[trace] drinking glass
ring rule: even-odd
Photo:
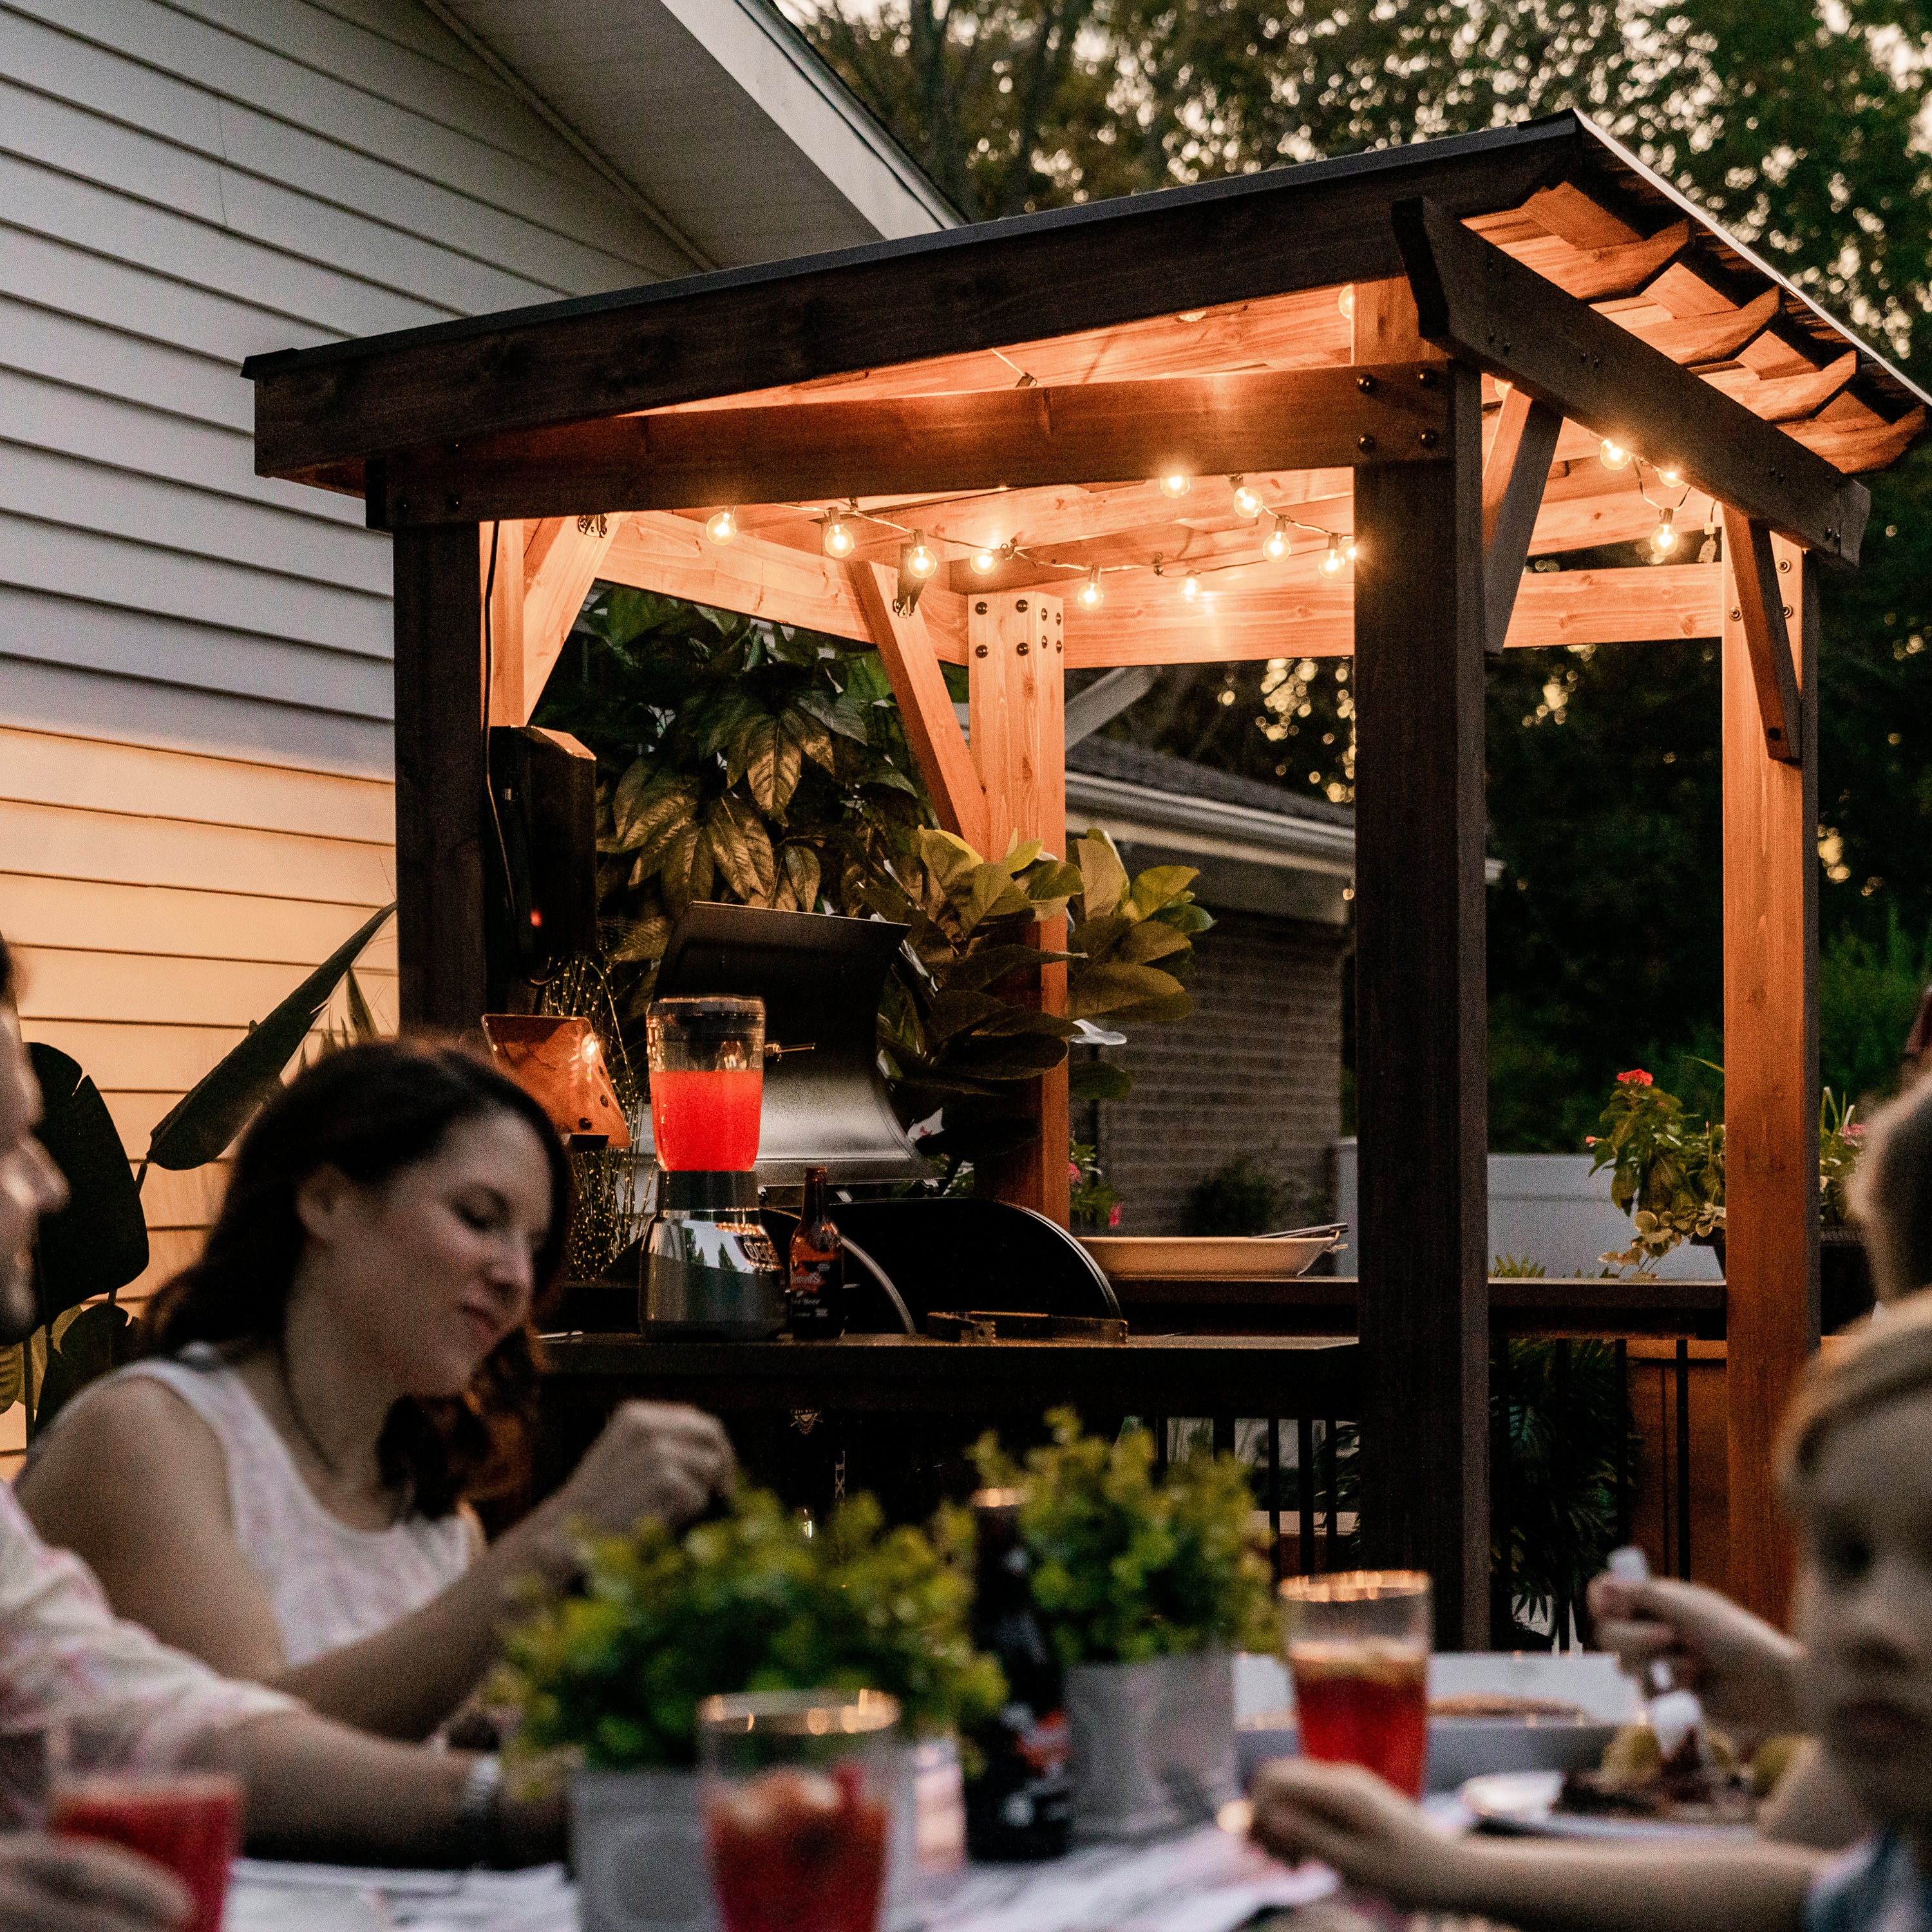
[[[1281,1586],[1283,1640],[1294,1684],[1301,1750],[1312,1759],[1363,1765],[1413,1798],[1422,1796],[1427,1758],[1427,1669],[1432,1634],[1430,1577],[1417,1571],[1357,1571],[1286,1580]]]
[[[809,1690],[712,1696],[699,1707],[706,1846],[724,1932],[875,1932],[893,1808],[899,1707],[896,1700],[878,1693]]]
[[[230,1863],[240,1846],[241,1790],[235,1778],[209,1772],[124,1768],[125,1727],[113,1723],[75,1718],[55,1725],[47,1732],[47,1827],[57,1835],[104,1840],[142,1854],[173,1872],[190,1893],[193,1904],[184,1932],[220,1932]]]
[[[764,1001],[756,998],[720,997],[668,998],[652,1002],[647,1009],[646,1028],[653,1143],[657,1162],[666,1172],[747,1172],[756,1165],[760,1133],[765,1022]]]

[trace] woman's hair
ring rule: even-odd
[[[0,1004],[11,1004],[14,993],[14,969],[10,953],[3,936],[0,936]]]
[[[1919,1292],[1886,1310],[1882,1317],[1849,1341],[1834,1341],[1810,1363],[1782,1420],[1776,1454],[1779,1477],[1787,1501],[1802,1511],[1826,1444],[1834,1430],[1895,1402],[1932,1394],[1932,1294]]]
[[[561,1266],[573,1202],[568,1161],[546,1115],[532,1098],[477,1056],[448,1045],[385,1040],[343,1048],[307,1067],[261,1108],[241,1138],[222,1208],[200,1258],[160,1290],[150,1303],[142,1336],[145,1353],[172,1353],[196,1341],[237,1352],[281,1343],[288,1300],[308,1239],[296,1208],[298,1190],[316,1172],[332,1167],[356,1184],[374,1187],[436,1154],[458,1124],[503,1112],[524,1120],[537,1136],[548,1166],[552,1214],[533,1266],[539,1302]],[[425,1516],[446,1516],[486,1469],[497,1475],[520,1456],[535,1403],[538,1356],[534,1323],[527,1321],[491,1352],[463,1396],[446,1400],[401,1399],[392,1410],[377,1448],[382,1474]]]
[[[1891,1303],[1932,1285],[1932,1077],[1923,1077],[1879,1112],[1867,1125],[1858,1161],[1850,1186],[1850,1202],[1870,1259],[1878,1298]]]

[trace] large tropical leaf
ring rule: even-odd
[[[1074,842],[1074,855],[1079,868],[1086,916],[1090,920],[1114,913],[1128,890],[1128,876],[1111,842],[1103,834],[1091,833]]]
[[[776,902],[779,908],[811,912],[816,909],[821,880],[821,866],[818,854],[808,845],[788,842],[779,853],[780,888]]]
[[[1132,1090],[1132,1077],[1126,1069],[1108,1061],[1095,1060],[1076,1062],[1070,1070],[1070,1094],[1074,1097],[1096,1100],[1124,1098]]]
[[[1196,868],[1175,866],[1151,867],[1134,877],[1128,895],[1129,902],[1138,915],[1144,918],[1170,904],[1185,893],[1198,874]]]
[[[718,869],[731,889],[748,904],[769,906],[776,888],[776,862],[770,838],[760,817],[748,803],[726,793],[714,801],[705,820],[705,834]]]
[[[94,1082],[70,1057],[39,1042],[28,1047],[33,1068],[42,1090],[45,1112],[38,1136],[68,1183],[69,1204],[40,1222],[37,1252],[40,1319],[44,1322],[91,1297],[112,1294],[136,1278],[148,1265],[150,1246],[141,1203],[121,1137]]]
[[[869,742],[865,711],[849,692],[833,694],[814,688],[800,692],[796,701],[800,707],[832,733],[864,745]]]
[[[220,1156],[273,1088],[354,962],[394,909],[393,903],[380,909],[308,976],[197,1083],[154,1128],[146,1157],[148,1162],[173,1172],[196,1168]]]
[[[1109,963],[1088,967],[1070,974],[1068,1010],[1070,1017],[1077,1018],[1116,1013],[1186,994],[1172,975],[1153,967]]]
[[[80,1311],[64,1328],[47,1357],[46,1371],[32,1416],[32,1432],[38,1436],[70,1398],[88,1384],[136,1358],[138,1342],[134,1323],[124,1310],[101,1303]]]

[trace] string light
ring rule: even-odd
[[[826,517],[821,526],[821,542],[824,554],[837,560],[850,556],[856,546],[856,538],[850,525],[836,513]]]
[[[1159,486],[1162,494],[1168,498],[1177,500],[1187,494],[1191,487],[1191,478],[1185,473],[1176,472],[1164,475],[1160,480]]]
[[[1660,524],[1651,538],[1652,548],[1660,556],[1667,554],[1676,547],[1679,536],[1674,526],[1674,509],[1666,507],[1661,509]]]
[[[1232,476],[1228,480],[1234,490],[1235,508],[1240,515],[1251,519],[1259,518],[1265,506],[1259,494],[1239,476]]]
[[[1182,594],[1186,599],[1190,602],[1197,601],[1200,595],[1200,586],[1198,574],[1196,570],[1190,569],[1186,573],[1182,586]]]
[[[705,526],[706,534],[714,544],[722,546],[730,544],[740,532],[734,509],[728,508],[718,510],[707,521]]]
[[[1605,466],[1613,470],[1619,470],[1627,466],[1631,460],[1631,452],[1610,438],[1603,440],[1600,448],[1600,460]]]
[[[1331,578],[1339,574],[1351,558],[1345,553],[1341,538],[1336,533],[1330,533],[1327,549],[1318,566],[1323,574]]]
[[[1352,285],[1345,285],[1337,292],[1337,307],[1340,313],[1345,318],[1352,321],[1355,307],[1355,292]]]
[[[1264,554],[1270,560],[1278,560],[1288,551],[1289,546],[1287,520],[1278,514],[1274,520],[1274,526],[1262,546]]]
[[[1680,488],[1683,480],[1680,470],[1674,466],[1659,469],[1658,473],[1660,481],[1668,488]]]
[[[982,545],[974,553],[970,560],[970,567],[977,574],[985,576],[994,570],[999,561],[998,555],[992,547]]]
[[[1100,568],[1096,566],[1090,570],[1086,582],[1078,593],[1078,601],[1084,609],[1097,609],[1103,600]]]
[[[934,576],[939,567],[939,556],[926,543],[922,530],[915,530],[910,543],[902,548],[901,568],[908,574],[922,583]]]

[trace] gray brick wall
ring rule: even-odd
[[[1186,1022],[1137,1030],[1126,1047],[1106,1051],[1132,1072],[1135,1087],[1126,1099],[1074,1108],[1076,1137],[1096,1140],[1108,1178],[1124,1197],[1120,1232],[1144,1234],[1180,1233],[1187,1193],[1202,1178],[1243,1154],[1250,1154],[1286,1186],[1292,1208],[1327,1213],[1330,1145],[1340,1131],[1341,970],[1348,933],[1342,927],[1217,908],[1216,926],[1198,940],[1192,985],[1196,1009]]]

